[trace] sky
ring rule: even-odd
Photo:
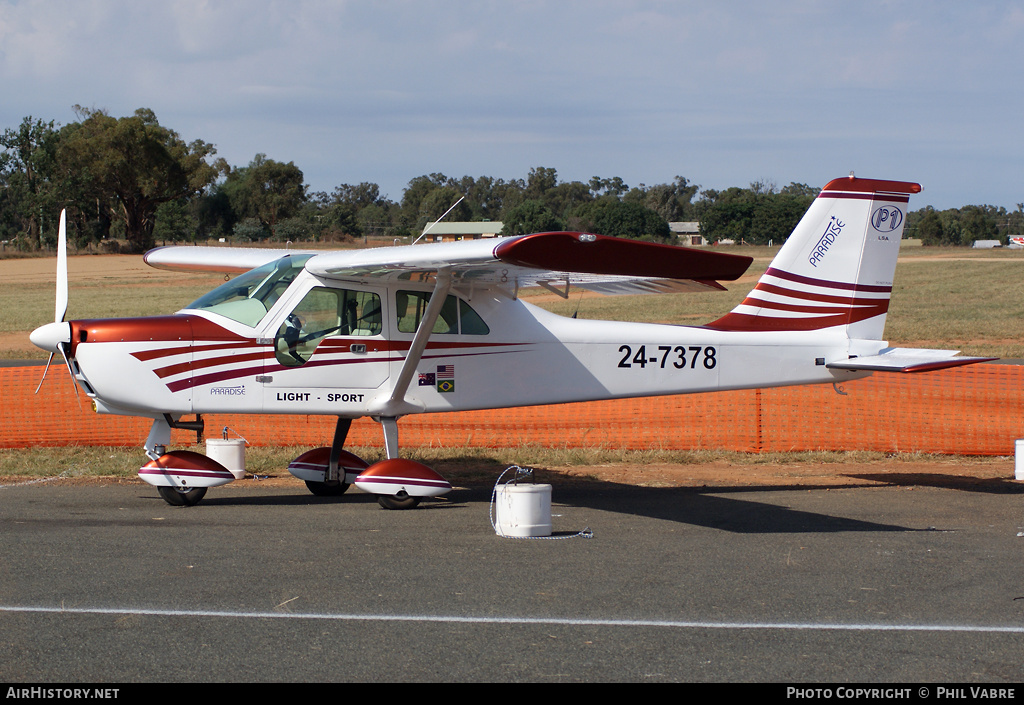
[[[1024,198],[1024,3],[1012,1],[907,0],[903,1],[717,0],[280,0],[0,0],[0,130],[17,127],[27,115],[64,125],[78,120],[75,104],[123,117],[144,106],[184,139],[209,141],[232,166],[245,166],[258,154],[299,166],[311,191],[331,191],[340,184],[378,183],[382,195],[399,202],[410,180],[423,174],[526,179],[533,167],[555,168],[560,182],[619,176],[629,186],[670,183],[679,175],[707,190],[744,187],[758,180],[782,187],[794,182],[817,187],[845,175],[920,182],[924,190],[910,202],[912,208],[989,204],[1013,211]]]

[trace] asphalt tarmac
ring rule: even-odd
[[[196,508],[171,508],[148,485],[36,483],[0,486],[0,683],[426,682],[676,682],[1012,684],[1024,681],[1023,487],[1012,482],[976,486],[750,490],[649,489],[600,483],[553,486],[553,537],[518,539],[497,536],[490,520],[490,488],[462,489],[410,511],[387,511],[356,490],[338,499],[315,498],[300,484],[270,487],[248,479],[210,492]]]

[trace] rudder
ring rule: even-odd
[[[922,189],[917,183],[856,178],[852,176],[830,181],[821,191],[756,286],[735,309],[708,326],[718,330],[749,331],[805,331],[844,327],[848,338],[881,340],[910,195]]]

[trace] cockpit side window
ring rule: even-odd
[[[489,335],[489,328],[480,316],[463,300],[453,295],[448,295],[432,330],[432,334]],[[423,317],[431,296],[430,292],[416,291],[397,291],[396,296],[396,305],[397,327],[401,333],[414,333]]]
[[[302,255],[285,257],[249,271],[225,283],[191,303],[185,308],[209,311],[226,317],[251,327],[256,327],[302,270],[306,262],[313,255]]]
[[[314,286],[291,312],[279,329],[275,338],[275,356],[282,365],[297,366],[307,362],[323,339],[330,336],[362,336],[379,335],[382,331],[382,323],[380,298],[376,293]]]

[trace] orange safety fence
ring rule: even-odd
[[[398,423],[402,447],[514,447],[522,445],[670,450],[719,449],[746,452],[807,450],[906,452],[972,455],[1014,455],[1015,440],[1024,436],[1024,365],[982,364],[916,374],[878,374],[840,386],[823,385],[633,399],[546,406],[406,416]],[[77,395],[64,370],[54,367],[39,394],[34,393],[42,375],[42,366],[0,368],[0,448],[77,445],[143,446],[151,419],[96,414],[84,392]],[[335,420],[325,415],[204,415],[207,437],[217,437],[226,426],[253,445],[330,446]],[[346,443],[353,446],[383,446],[380,426],[365,418],[354,421]],[[193,432],[173,431],[172,443],[180,446],[196,442]]]

